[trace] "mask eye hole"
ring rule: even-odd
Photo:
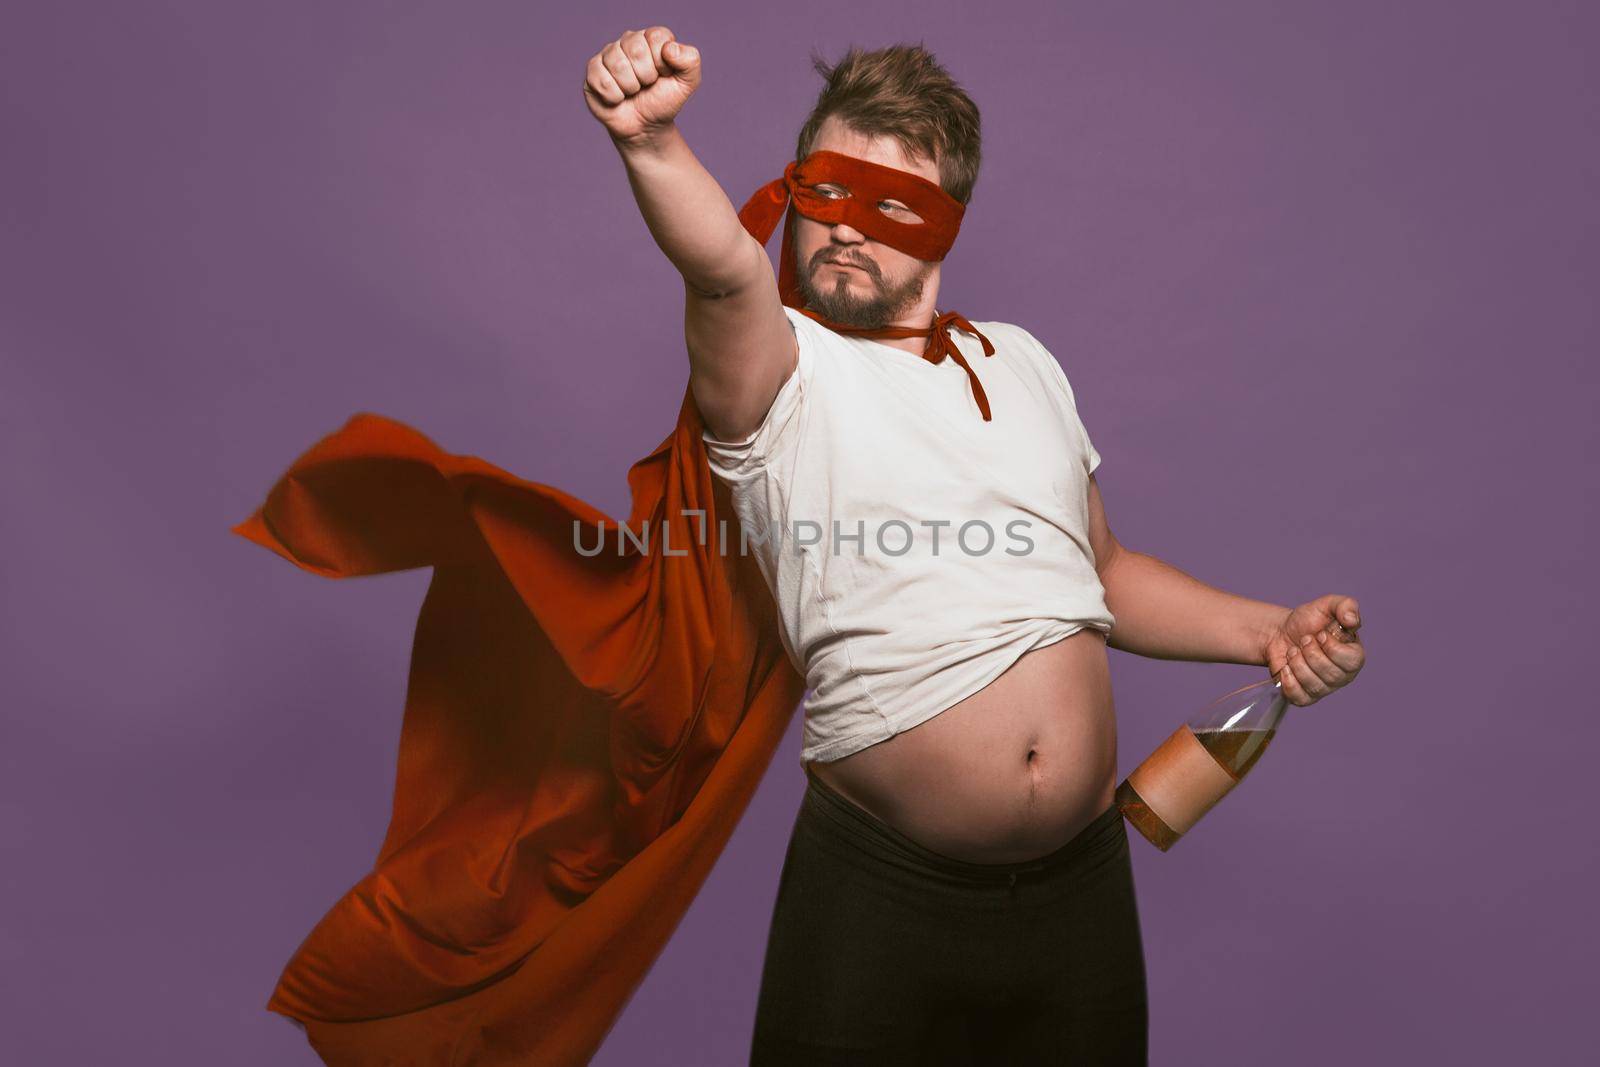
[[[879,211],[889,218],[905,224],[919,224],[924,220],[908,207],[898,201],[892,200],[881,200],[878,205]]]
[[[847,189],[835,183],[822,183],[813,187],[814,192],[827,199],[845,199],[850,195]]]

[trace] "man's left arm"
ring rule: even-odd
[[[1114,648],[1154,658],[1265,665],[1282,681],[1284,694],[1294,705],[1308,705],[1349,683],[1364,664],[1364,649],[1356,635],[1361,619],[1355,598],[1331,593],[1293,609],[1228,593],[1202,582],[1156,557],[1121,546],[1110,530],[1096,477],[1090,474],[1088,492],[1089,537],[1108,609],[1116,620],[1107,643]]]

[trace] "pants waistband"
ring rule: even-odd
[[[801,807],[825,816],[874,851],[890,851],[913,863],[962,879],[1000,884],[1013,882],[1016,874],[1034,871],[1046,871],[1066,867],[1111,835],[1122,832],[1120,810],[1114,801],[1071,839],[1056,849],[1042,856],[1020,861],[986,863],[963,860],[934,851],[911,839],[830,787],[807,766],[803,766],[809,783]]]

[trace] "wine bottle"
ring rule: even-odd
[[[1125,818],[1162,852],[1167,851],[1256,765],[1275,735],[1288,704],[1277,678],[1239,688],[1218,698],[1181,725],[1124,780],[1116,790],[1115,801]],[[1336,640],[1353,640],[1336,620],[1328,632]]]

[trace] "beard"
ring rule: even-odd
[[[885,283],[878,265],[826,245],[813,255],[810,265],[801,263],[798,249],[795,255],[798,286],[807,308],[840,325],[865,328],[876,328],[888,325],[914,308],[922,296],[925,283],[936,264],[927,260],[905,280],[893,284]],[[827,264],[830,259],[858,266],[865,274],[835,270]]]

